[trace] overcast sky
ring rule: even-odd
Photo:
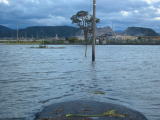
[[[85,10],[90,12],[91,14],[92,8],[92,0],[0,0],[0,24],[3,25],[10,27],[15,28],[16,24],[19,24],[20,27],[33,26],[39,25],[42,26],[46,25],[50,26],[63,25],[72,25],[70,19],[70,17],[78,11],[81,10]],[[160,32],[160,0],[97,0],[97,17],[101,19],[101,23],[98,24],[98,26],[112,26],[112,22],[113,24],[113,28],[117,30],[122,30],[129,26],[149,27],[153,28],[159,32]]]

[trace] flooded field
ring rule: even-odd
[[[91,100],[115,103],[123,105],[141,112],[150,120],[160,120],[160,50],[160,46],[121,46],[117,45],[113,46],[97,46],[96,64],[92,64],[91,59],[91,47],[89,47],[88,56],[84,57],[85,46],[74,46],[66,45],[68,46],[61,45],[62,49],[35,49],[30,45],[0,45],[0,119],[14,118],[18,120],[33,120],[35,113],[39,112],[46,106],[53,103],[72,100]],[[49,46],[54,48],[59,46]]]

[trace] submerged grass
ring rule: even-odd
[[[101,114],[93,115],[87,115],[73,114],[66,114],[67,119],[69,117],[126,117],[126,115],[117,113],[116,112],[115,110],[110,110]]]
[[[103,91],[94,91],[91,93],[98,95],[104,95],[107,94]]]

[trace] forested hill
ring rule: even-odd
[[[4,26],[0,25],[0,38],[7,37],[11,37],[16,35],[13,34],[16,34],[15,30],[9,28]]]
[[[28,27],[24,29],[20,29],[19,32],[19,37],[27,37],[31,38],[29,37],[40,38],[51,37],[55,37],[56,35],[56,34],[60,37],[69,37],[74,36],[78,33],[79,29],[74,27],[68,26],[34,26],[32,27]],[[17,35],[17,30],[14,30],[1,25],[0,26],[0,37],[2,38],[6,37],[10,37],[15,38]]]
[[[76,28],[77,27],[65,26],[31,26],[33,27],[28,27],[23,29],[19,29],[19,38],[41,38],[56,37],[54,36],[58,35],[58,37],[70,37],[78,35],[83,35],[81,34],[80,33],[80,29]],[[123,34],[133,36],[155,36],[160,35],[154,31],[155,30],[149,28],[135,27],[129,27],[123,32],[122,32]],[[16,38],[17,36],[17,30],[15,29],[11,29],[7,27],[0,25],[0,38]],[[108,27],[103,27],[105,28],[98,28],[97,30],[97,34],[100,35],[105,33],[106,34],[111,33],[112,29]]]
[[[154,30],[150,28],[136,27],[129,27],[123,32],[127,35],[134,36],[158,36],[159,34],[154,31]]]

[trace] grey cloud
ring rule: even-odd
[[[84,10],[88,11],[92,14],[92,0],[10,0],[10,1],[9,5],[7,5],[0,3],[0,24],[6,25],[10,27],[15,27],[17,23],[18,24],[22,27],[33,25],[72,25],[70,19],[70,17],[78,11],[80,10]],[[121,1],[115,0],[97,0],[97,17],[101,18],[101,23],[97,24],[100,26],[107,26],[112,24],[113,23],[117,29],[124,29],[129,26],[133,26],[154,27],[155,29],[160,31],[160,29],[156,26],[160,26],[160,20],[155,20],[152,18],[159,17],[160,17],[160,13],[156,13],[156,9],[158,8],[160,9],[160,4],[152,3],[154,4],[149,4],[143,0],[125,0]],[[122,11],[126,11],[126,16],[122,15]],[[151,9],[151,8],[155,8],[155,9]]]

